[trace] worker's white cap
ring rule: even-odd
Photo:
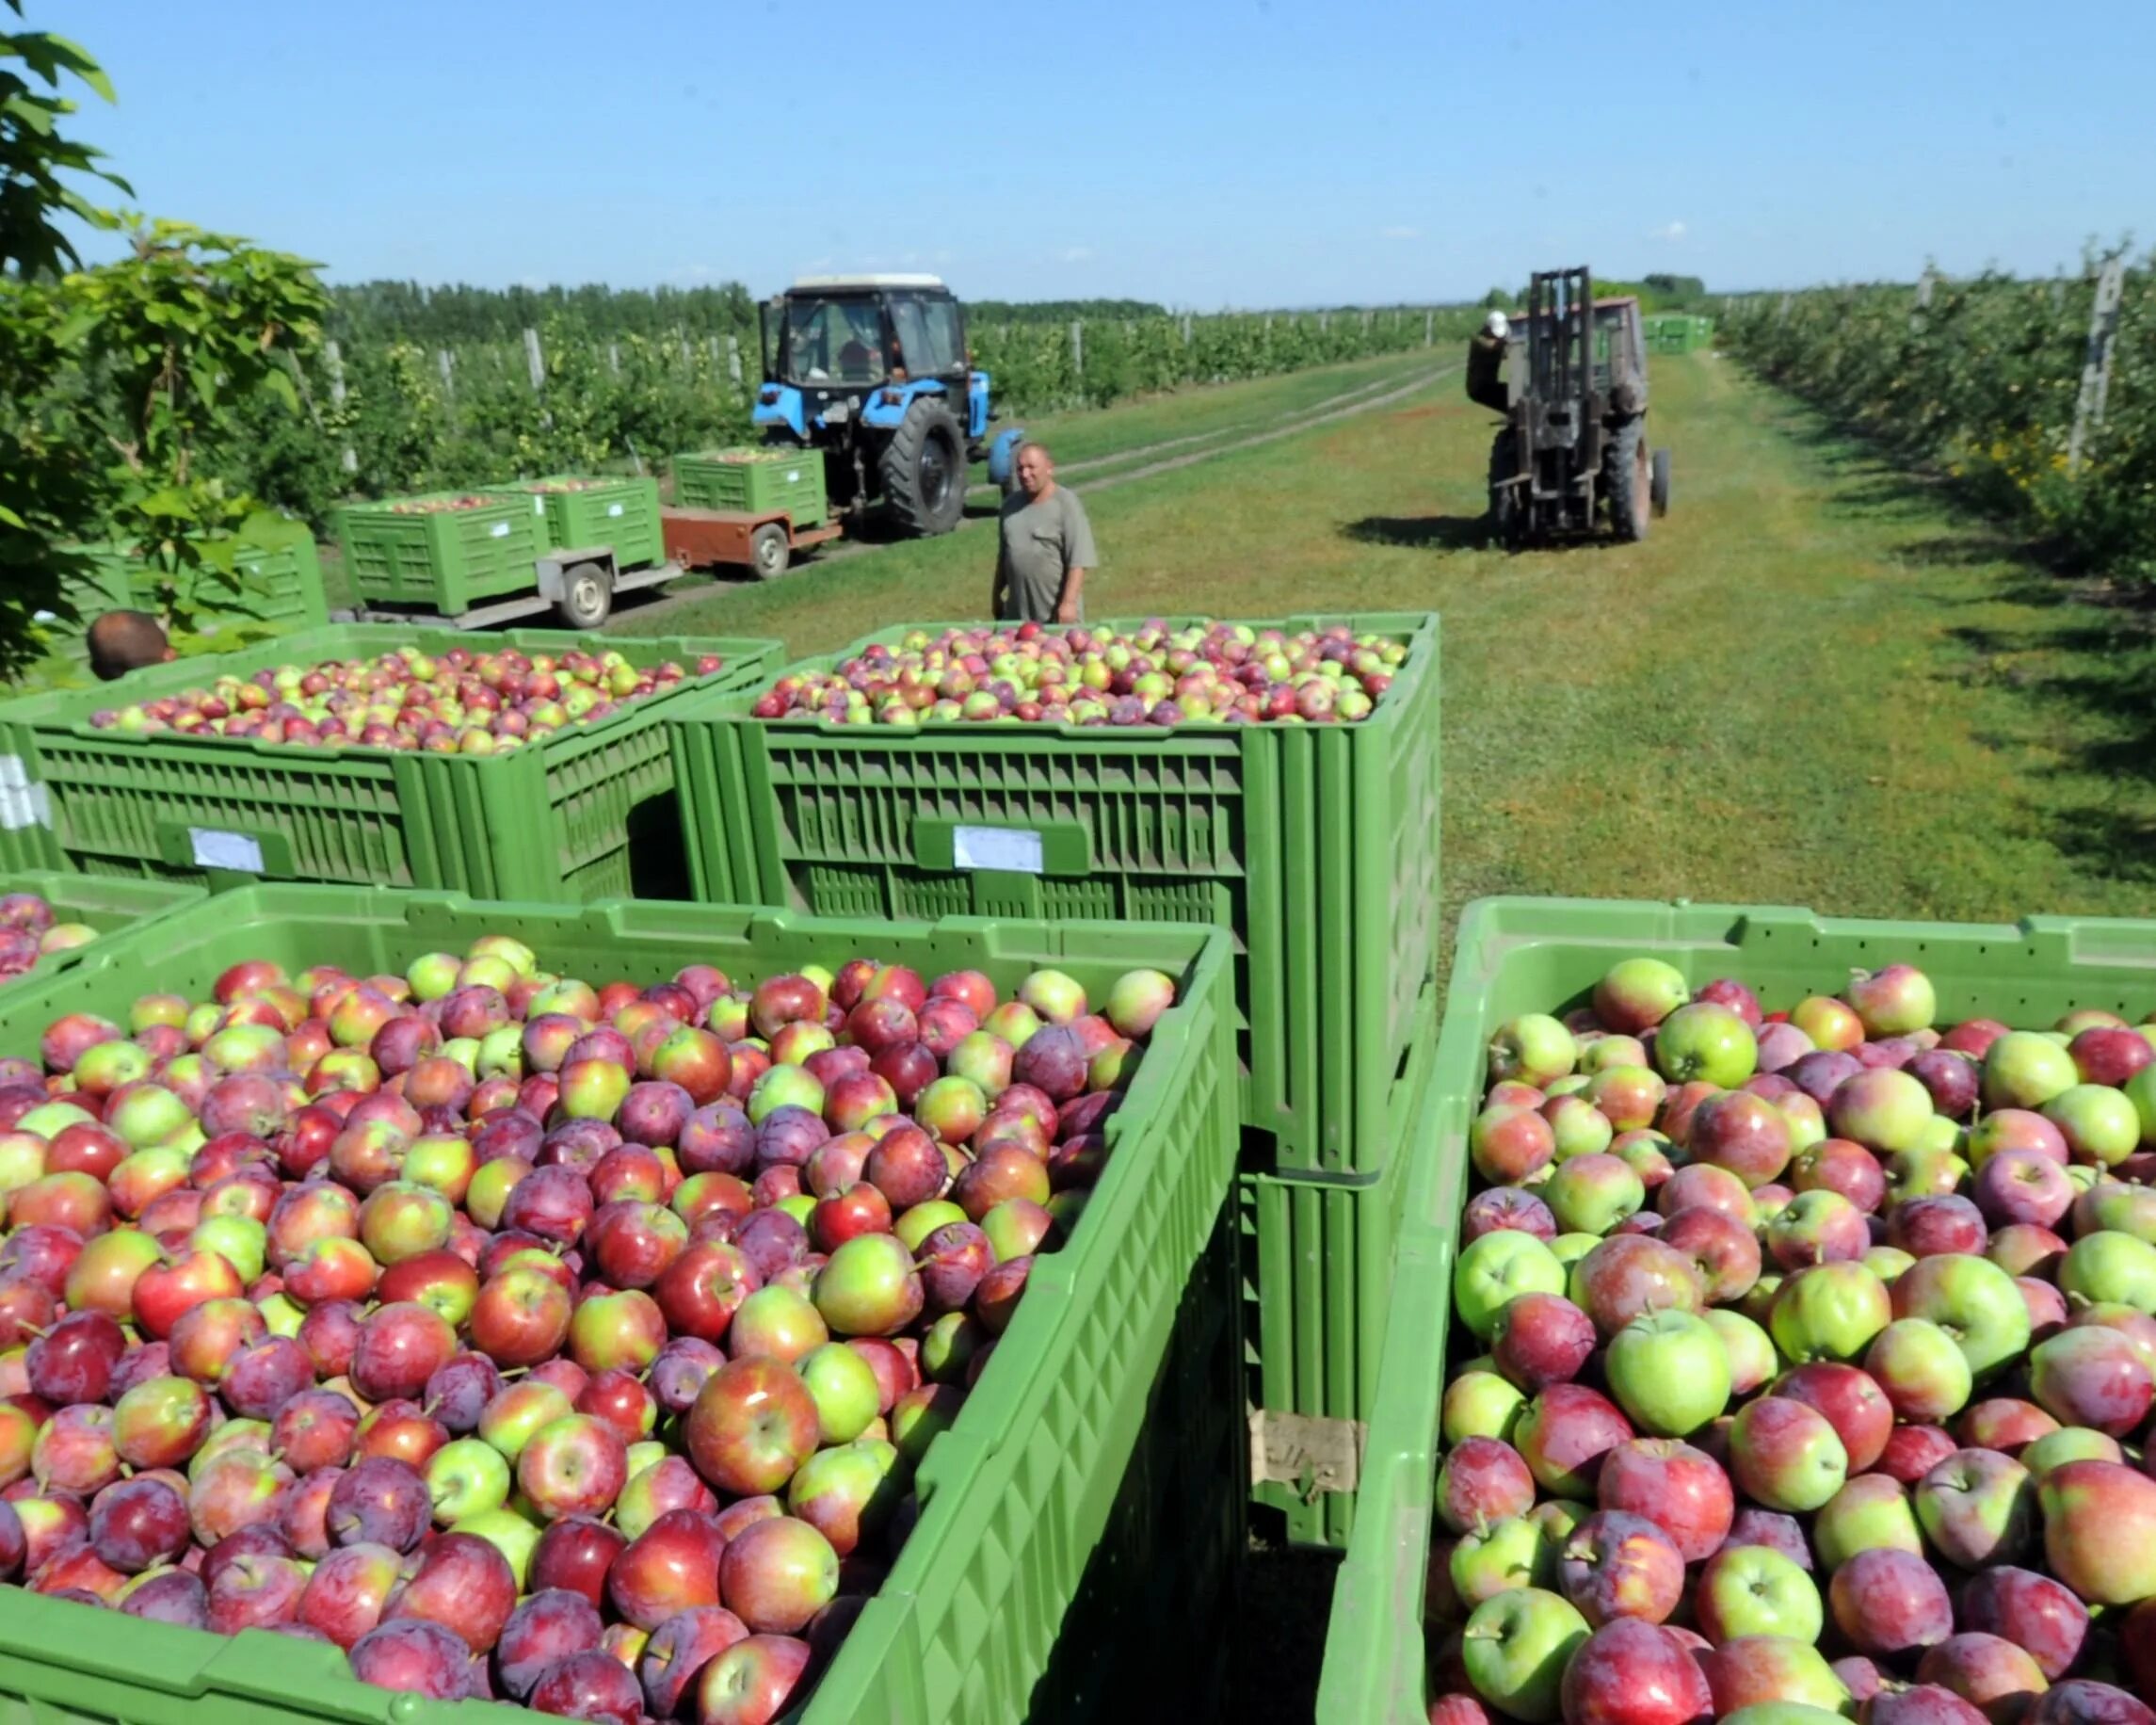
[[[1492,311],[1487,318],[1485,328],[1488,332],[1498,337],[1504,337],[1508,331],[1508,321],[1503,311]]]

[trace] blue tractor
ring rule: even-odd
[[[972,368],[962,306],[938,277],[913,274],[806,277],[761,309],[764,367],[752,417],[767,442],[824,451],[828,489],[833,504],[855,521],[879,501],[890,523],[908,537],[951,531],[961,520],[971,462],[987,460],[991,480],[1007,489],[1022,428],[1009,428],[986,445],[991,411],[989,374]]]

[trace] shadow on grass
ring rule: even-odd
[[[1358,542],[1412,549],[1435,549],[1450,551],[1493,548],[1494,544],[1487,515],[1470,517],[1440,515],[1421,518],[1367,517],[1347,524],[1343,530],[1343,536]]]

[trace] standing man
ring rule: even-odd
[[[991,598],[992,612],[997,621],[1074,624],[1083,621],[1083,584],[1086,572],[1099,562],[1086,513],[1074,492],[1054,483],[1053,458],[1041,443],[1029,442],[1020,448],[1015,465],[1020,488],[1002,501],[999,526],[999,550]]]

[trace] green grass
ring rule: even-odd
[[[2142,614],[2083,601],[1725,361],[1693,356],[1657,360],[1653,438],[1674,449],[1674,509],[1645,543],[1505,556],[1484,547],[1479,524],[1489,416],[1460,400],[1453,379],[1409,403],[1103,492],[1088,504],[1106,561],[1086,594],[1093,616],[1174,611],[1254,616],[1305,608],[1437,608],[1446,615],[1444,887],[1449,918],[1468,897],[1506,891],[1792,903],[1840,914],[1967,918],[2050,911],[2156,914],[2156,771],[2147,741],[2156,702],[2156,648]],[[661,612],[651,628],[780,636],[798,654],[828,649],[889,621],[980,614],[987,599],[994,540],[979,525]]]

